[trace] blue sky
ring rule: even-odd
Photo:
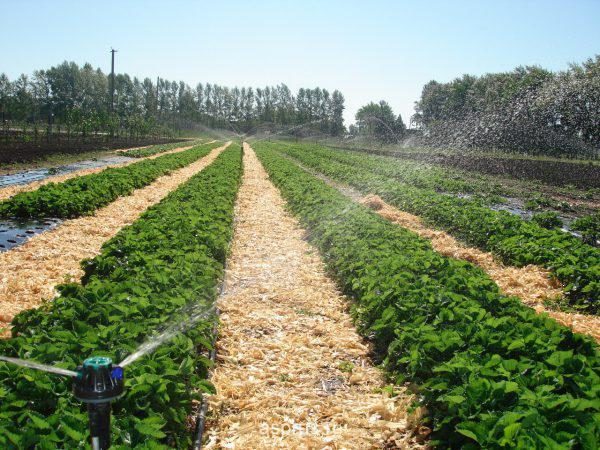
[[[511,69],[519,65],[539,65],[554,70],[565,69],[569,62],[580,62],[600,52],[600,0],[550,0],[358,1],[261,1],[123,0],[119,1],[25,0],[0,0],[0,39],[1,45],[0,70],[13,77],[68,60],[81,64],[89,62],[108,72],[110,68],[110,46],[118,49],[116,70],[140,77],[161,77],[184,81],[194,86],[198,81],[232,85],[264,86],[284,82],[294,90],[302,86],[340,89],[346,97],[346,122],[352,121],[357,108],[368,102],[386,99],[407,122],[424,83],[432,79],[448,81],[464,73],[480,74]]]

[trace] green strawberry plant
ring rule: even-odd
[[[504,263],[517,266],[535,264],[547,268],[564,286],[564,292],[571,306],[593,314],[599,312],[600,282],[600,249],[592,247],[576,237],[556,229],[547,229],[534,222],[525,220],[509,212],[492,210],[476,198],[459,198],[438,193],[431,189],[423,189],[400,182],[396,179],[378,173],[385,170],[385,163],[378,160],[376,169],[371,155],[360,155],[369,162],[363,166],[355,157],[344,162],[339,162],[344,156],[323,147],[313,146],[266,144],[296,159],[305,165],[322,173],[335,180],[350,184],[365,192],[376,193],[392,205],[421,217],[428,223],[446,231],[462,241],[498,256]]]
[[[136,221],[105,244],[100,255],[83,263],[85,274],[81,284],[66,284],[59,287],[60,296],[38,309],[22,312],[13,319],[12,338],[0,342],[0,354],[30,359],[73,369],[90,355],[106,355],[119,362],[166,324],[186,320],[191,307],[207,307],[213,304],[221,278],[232,232],[234,202],[242,173],[241,152],[235,145],[222,153],[213,163],[147,211]],[[187,448],[191,442],[188,418],[200,393],[214,390],[206,377],[211,363],[207,356],[213,340],[214,319],[208,317],[195,323],[192,328],[125,368],[126,391],[123,397],[113,403],[112,431],[115,448],[161,448],[168,446]],[[85,407],[71,396],[71,380],[0,362],[0,448],[84,448],[89,437]]]
[[[351,201],[336,190],[302,169],[267,143],[256,143],[255,148],[272,181],[277,185],[292,211],[309,231],[309,240],[316,246],[346,294],[355,300],[353,310],[359,330],[371,340],[388,374],[396,383],[409,382],[414,385],[420,402],[427,407],[433,432],[432,444],[441,448],[513,448],[594,449],[598,447],[600,435],[600,355],[596,342],[586,336],[580,335],[523,305],[519,299],[502,295],[497,286],[481,269],[467,262],[445,257],[434,251],[428,241],[407,230],[392,224],[366,208]]]
[[[581,233],[582,237],[586,243],[590,244],[588,245],[598,246],[598,241],[600,241],[600,212],[596,212],[596,213],[580,218],[576,220],[571,223],[571,228],[576,231]]]
[[[0,203],[0,217],[42,218],[46,217],[63,218],[72,218],[92,214],[97,209],[110,203],[119,197],[129,195],[135,190],[149,185],[159,177],[168,174],[172,171],[186,166],[206,155],[214,148],[221,144],[214,143],[207,145],[200,145],[183,152],[161,156],[155,159],[141,161],[123,167],[109,168],[97,173],[76,177],[60,183],[51,183],[41,186],[37,190],[20,193]]]
[[[118,152],[121,154],[128,157],[137,158],[143,158],[155,155],[179,148],[183,147],[201,145],[196,142],[177,142],[168,144],[156,145],[148,147]]]

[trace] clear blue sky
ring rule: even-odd
[[[89,62],[108,72],[110,68],[109,51],[111,46],[118,49],[116,69],[142,78],[159,76],[195,85],[198,81],[232,85],[264,86],[284,82],[294,90],[302,86],[340,89],[346,97],[346,121],[352,121],[356,110],[366,102],[386,99],[407,122],[424,83],[432,79],[448,81],[464,73],[480,74],[511,69],[519,65],[539,65],[554,70],[565,69],[569,62],[580,62],[600,52],[600,0],[506,0],[402,1],[396,0],[296,1],[274,0],[262,1],[122,0],[118,1],[28,0],[0,0],[0,39],[1,45],[0,70],[12,78],[68,60],[81,64]]]

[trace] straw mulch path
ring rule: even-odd
[[[563,298],[562,289],[558,281],[552,278],[549,271],[533,264],[519,268],[511,266],[506,266],[496,261],[491,253],[463,245],[447,233],[427,227],[419,217],[391,206],[378,196],[370,194],[365,196],[359,191],[351,186],[336,182],[318,172],[306,167],[293,158],[288,158],[298,165],[351,199],[367,206],[384,218],[396,224],[414,232],[430,241],[434,250],[446,256],[468,261],[482,268],[498,285],[503,293],[518,297],[527,305],[531,307],[538,313],[546,313],[556,321],[578,333],[587,334],[600,342],[600,317],[576,313],[557,311],[546,306],[545,301],[559,300]]]
[[[385,384],[381,373],[368,359],[369,350],[357,333],[347,310],[349,302],[326,275],[324,266],[317,253],[304,239],[305,232],[285,209],[285,204],[252,150],[245,145],[244,175],[236,207],[236,226],[223,295],[219,301],[222,322],[217,349],[217,364],[212,378],[218,393],[210,398],[211,417],[207,425],[208,448],[262,449],[275,448],[297,449],[308,448],[328,449],[415,448],[428,429],[420,428],[421,436],[412,434],[417,418],[408,416],[407,411],[414,397],[403,388],[397,388],[395,397],[382,393],[381,389]]]
[[[0,189],[0,201],[5,200],[19,193],[24,192],[33,191],[44,185],[51,183],[60,183],[73,178],[91,174],[98,173],[108,168],[115,168],[122,167],[147,159],[154,159],[168,154],[181,152],[192,148],[192,146],[187,146],[185,147],[181,147],[158,154],[143,158],[139,158],[122,163],[112,164],[102,167],[96,168],[84,169],[60,175],[53,176],[26,184],[8,186]],[[127,150],[132,150],[146,147],[137,147]],[[126,156],[126,152],[122,153]]]
[[[560,285],[551,279],[549,271],[534,265],[530,265],[520,268],[503,265],[495,260],[492,254],[471,247],[467,247],[461,244],[447,233],[426,227],[420,218],[409,213],[400,210],[386,203],[379,197],[375,195],[368,195],[360,201],[388,220],[412,231],[429,240],[436,251],[446,256],[468,261],[482,268],[498,285],[505,294],[519,297],[524,303],[533,308],[539,313],[546,313],[560,323],[580,333],[587,334],[600,341],[600,317],[574,313],[570,313],[550,310],[544,306],[544,300],[561,298],[563,294]]]
[[[119,198],[110,204],[96,211],[94,215],[64,221],[61,225],[54,229],[34,236],[24,244],[11,250],[0,254],[0,328],[7,327],[13,316],[22,310],[36,307],[55,296],[55,286],[68,280],[79,280],[83,273],[80,267],[80,261],[85,258],[91,258],[98,254],[103,243],[117,234],[119,230],[135,221],[144,211],[161,200],[172,191],[210,164],[230,143],[212,150],[207,156],[183,168],[157,179],[150,185],[135,191],[132,195]],[[5,331],[4,338],[9,335]]]

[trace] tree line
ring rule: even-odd
[[[261,127],[307,127],[325,134],[338,135],[345,131],[343,120],[344,97],[337,89],[332,92],[318,87],[313,89],[302,88],[295,94],[284,84],[259,88],[248,87],[232,88],[209,83],[198,83],[194,88],[181,81],[171,81],[159,78],[155,81],[148,78],[141,80],[128,74],[116,74],[114,81],[114,108],[112,112],[109,93],[111,77],[87,63],[80,67],[74,62],[65,62],[46,70],[36,70],[31,77],[25,74],[12,81],[4,74],[0,74],[0,120],[13,122],[30,123],[50,121],[75,126],[85,131],[94,132],[135,125],[140,128],[167,126],[171,128],[190,128],[200,123],[215,128],[231,128],[246,132]]]
[[[600,149],[600,55],[579,64],[571,64],[567,70],[555,73],[536,66],[519,67],[510,72],[488,74],[481,76],[464,75],[448,83],[431,81],[424,86],[420,100],[416,103],[414,121],[421,127],[430,144],[491,148],[542,154],[568,156],[595,156]]]

